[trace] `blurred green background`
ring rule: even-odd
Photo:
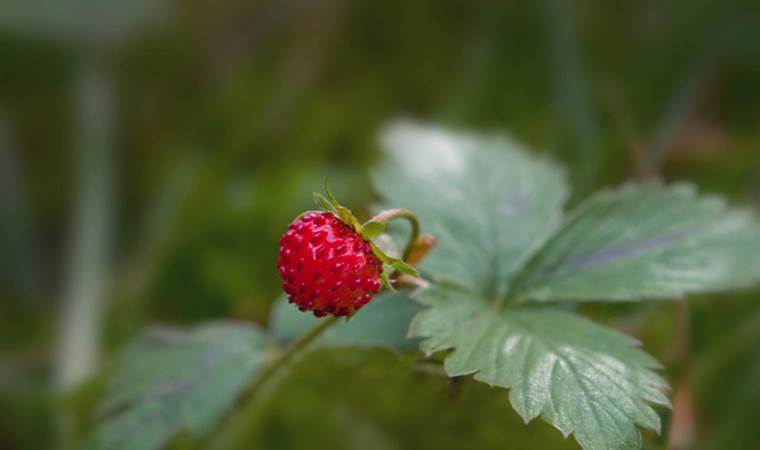
[[[159,1],[7,0],[0,6],[0,449],[62,448],[86,431],[103,369],[123,344],[150,323],[191,324],[214,318],[235,318],[264,324],[280,288],[274,264],[279,236],[297,213],[311,206],[311,195],[327,178],[341,201],[364,215],[374,199],[366,174],[379,157],[376,133],[389,119],[408,116],[459,128],[506,132],[566,165],[578,200],[594,189],[633,178],[686,179],[750,208],[760,208],[760,3],[748,1],[459,1],[217,0]],[[251,428],[250,444],[267,448],[512,448],[576,448],[544,423],[524,427],[507,403],[507,395],[461,379],[453,383],[420,371],[413,356],[365,351],[315,353],[292,371],[268,415]],[[662,411],[666,424],[662,437],[646,435],[648,448],[760,449],[760,290],[733,295],[703,296],[690,302],[585,308],[592,317],[635,335],[667,368],[666,377],[674,388],[675,413]]]

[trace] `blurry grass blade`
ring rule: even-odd
[[[66,390],[80,383],[90,376],[98,363],[106,288],[110,275],[109,266],[114,210],[114,169],[115,136],[114,123],[115,107],[111,83],[101,62],[90,61],[81,71],[75,93],[76,108],[79,131],[79,148],[77,175],[79,179],[74,206],[68,261],[65,265],[68,271],[62,293],[62,311],[60,318],[56,368],[56,383],[60,389]]]
[[[599,126],[596,112],[593,105],[578,28],[577,4],[560,0],[542,0],[541,4],[545,19],[548,42],[553,65],[552,73],[554,85],[553,91],[562,121],[568,124],[573,140],[573,166],[577,169],[573,172],[576,189],[575,194],[585,195],[591,190],[598,175],[601,151],[596,147],[599,136]]]

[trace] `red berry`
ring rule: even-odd
[[[380,290],[380,276],[382,272],[382,263],[372,252],[370,245],[364,238],[330,212],[308,213],[292,222],[280,242],[279,258],[277,262],[278,271],[283,281],[283,287],[291,303],[295,303],[302,311],[311,310],[318,318],[326,315],[349,316],[369,302],[374,294]]]

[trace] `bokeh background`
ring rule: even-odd
[[[751,1],[508,1],[189,0],[185,1],[5,0],[0,5],[0,449],[70,448],[88,429],[103,375],[115,352],[150,323],[193,324],[216,318],[233,318],[265,324],[280,287],[274,265],[279,235],[298,212],[311,207],[311,195],[327,178],[342,201],[362,214],[375,198],[365,174],[379,158],[376,134],[385,122],[403,115],[459,128],[506,132],[568,166],[577,201],[596,188],[634,178],[686,179],[750,208],[760,209],[760,3]],[[525,427],[507,403],[506,394],[465,380],[447,381],[420,368],[414,356],[360,350],[315,353],[294,369],[267,415],[251,427],[250,445],[265,448],[389,449],[394,448],[576,448],[540,421]],[[666,425],[662,436],[645,435],[647,448],[760,449],[760,289],[737,294],[705,296],[692,301],[608,307],[587,306],[587,314],[641,338],[646,348],[666,365],[665,375],[674,388],[675,412],[661,411]],[[194,448],[179,438],[176,448]]]

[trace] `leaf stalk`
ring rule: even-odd
[[[285,371],[298,357],[302,356],[319,337],[338,322],[338,317],[332,316],[319,321],[316,325],[294,342],[284,351],[277,356],[263,371],[258,374],[240,396],[238,400],[238,408],[216,431],[210,434],[212,440],[203,448],[218,450],[233,448],[237,448],[237,439],[242,436],[251,426],[252,418],[256,417],[259,412],[259,408],[274,390]]]

